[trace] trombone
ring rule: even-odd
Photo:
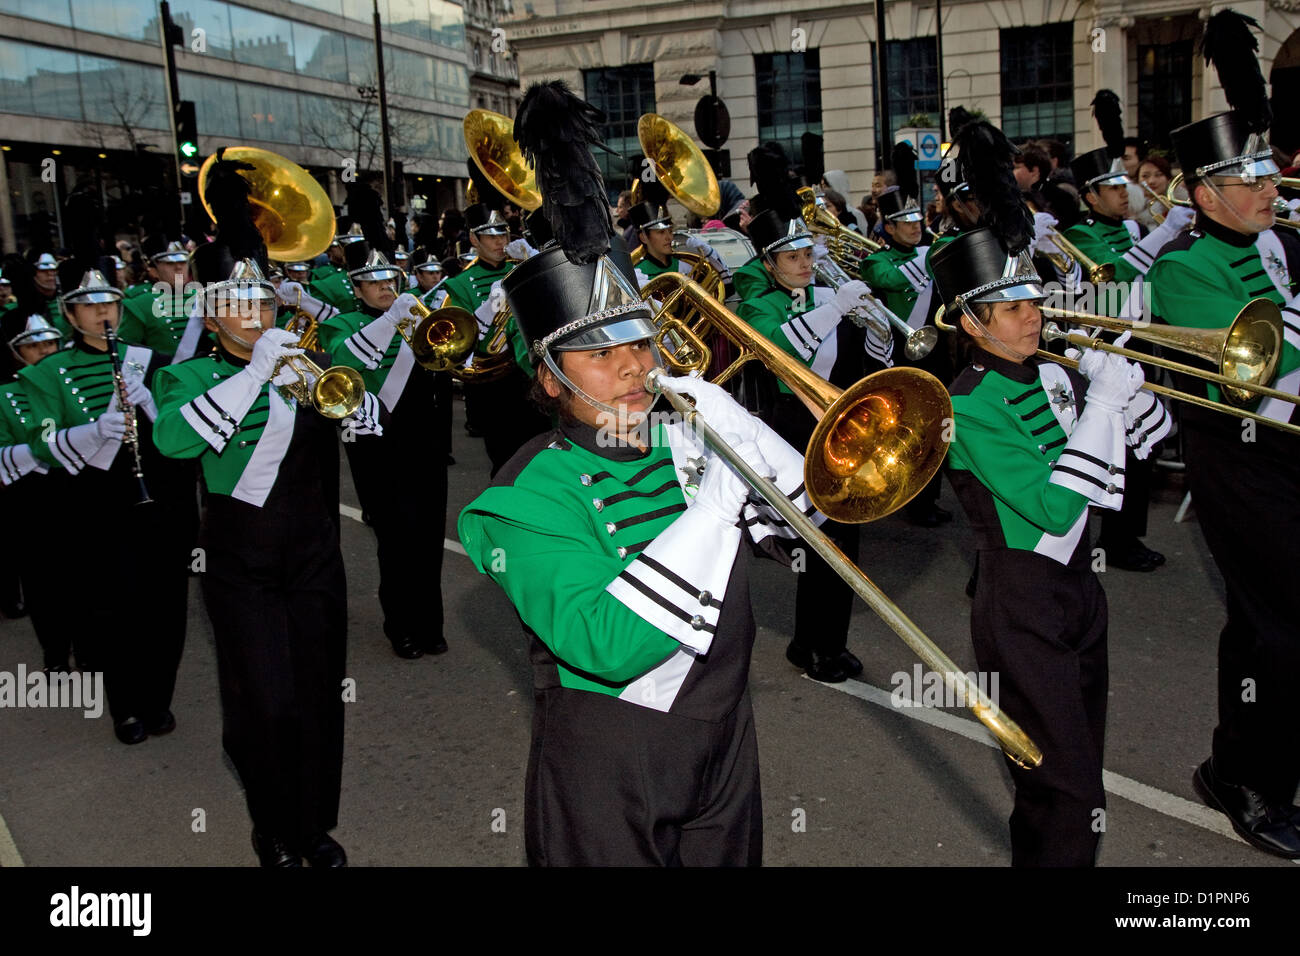
[[[928,325],[914,330],[872,294],[863,298],[863,306],[856,307],[846,314],[849,318],[865,328],[864,322],[869,322],[879,326],[883,325],[886,333],[892,335],[891,329],[897,329],[905,338],[905,356],[913,362],[927,356],[938,342],[938,329]],[[825,261],[815,264],[814,271],[817,278],[833,289],[838,289],[851,279],[831,257],[829,261]]]
[[[833,258],[843,267],[853,267],[858,260],[883,250],[886,246],[844,226],[826,206],[824,200],[816,195],[812,187],[802,187],[796,191],[801,204],[801,215],[809,230],[815,234],[828,236],[827,248]]]
[[[1060,254],[1047,254],[1048,261],[1064,276],[1068,276],[1076,262],[1088,273],[1089,280],[1093,283],[1103,283],[1113,281],[1116,267],[1110,263],[1098,263],[1092,260],[1057,229],[1049,227],[1048,231],[1052,242],[1061,250]],[[1026,202],[1026,206],[1034,213],[1041,211],[1031,202]]]
[[[1065,319],[1109,331],[1130,332],[1134,338],[1193,355],[1218,367],[1216,372],[1102,342],[1098,337],[1069,332],[1050,322],[1043,326],[1042,336],[1045,342],[1064,341],[1078,348],[1093,348],[1116,354],[1130,360],[1198,378],[1221,387],[1225,403],[1147,381],[1141,386],[1152,393],[1243,419],[1250,419],[1283,431],[1300,434],[1300,426],[1269,419],[1236,406],[1261,398],[1274,398],[1300,405],[1300,397],[1261,384],[1272,377],[1281,353],[1283,338],[1281,311],[1269,298],[1256,298],[1247,303],[1228,326],[1212,329],[1171,326],[1150,327],[1122,319],[1049,307],[1039,307],[1044,317]],[[1039,348],[1035,355],[1075,369],[1079,363]],[[945,306],[936,312],[935,325],[945,331],[955,331],[956,327],[944,321]]]
[[[846,389],[838,389],[795,360],[711,297],[703,287],[679,273],[662,273],[641,289],[641,299],[661,298],[665,303],[655,317],[664,320],[656,340],[669,368],[705,370],[710,353],[697,334],[668,313],[669,302],[685,296],[705,321],[735,343],[743,352],[727,373],[757,358],[800,397],[819,419],[805,454],[805,488],[814,505],[827,516],[850,523],[862,523],[889,514],[909,501],[935,475],[947,450],[943,424],[952,418],[952,404],[946,389],[930,374],[915,368],[892,368],[870,375]],[[1024,732],[858,568],[774,484],[758,475],[701,419],[697,411],[663,382],[657,368],[647,375],[646,389],[663,394],[700,436],[746,480],[926,664],[963,698],[1013,761],[1026,768],[1040,765],[1043,753]],[[686,339],[686,354],[669,354],[662,341],[673,330]]]

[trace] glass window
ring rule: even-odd
[[[293,29],[289,21],[232,5],[230,9],[232,39],[234,44],[234,55],[237,62],[273,69],[291,72],[295,66],[292,43]]]
[[[295,67],[300,74],[321,79],[343,82],[349,82],[345,37],[341,34],[294,22],[292,26],[294,58]]]
[[[454,49],[465,49],[464,13],[461,6],[448,0],[428,0],[430,21],[436,42]]]
[[[310,7],[317,10],[338,16],[342,16],[342,0],[294,0],[294,2],[302,6]]]
[[[242,135],[246,138],[265,141],[296,144],[301,142],[297,95],[293,92],[266,86],[242,83],[237,85]]]
[[[215,0],[176,0],[172,5],[172,21],[183,29],[188,40],[192,43],[195,29],[204,30],[203,38],[206,45],[206,55],[229,60],[233,58],[233,44],[230,22],[230,6]]]
[[[17,0],[0,0],[0,13],[11,14],[42,22],[66,26],[72,26],[71,10],[68,0]]]
[[[820,96],[820,63],[818,50],[809,50],[803,53],[755,54],[755,68],[759,138],[761,142],[774,141],[781,144],[795,166],[803,162],[802,136],[807,132],[821,137],[823,131]]]
[[[0,73],[4,91],[0,98],[5,112],[11,112],[80,120],[83,116],[78,72],[77,55],[73,52],[0,40]]]
[[[1072,22],[1030,27],[1003,29],[1000,34],[1002,129],[1009,139],[1016,141],[1034,138],[1053,138],[1067,144],[1073,140],[1073,77]]]
[[[376,83],[377,75],[375,52],[373,38],[364,38],[346,35],[346,43],[348,70],[348,82],[354,85],[371,85]]]
[[[372,0],[341,0],[343,16],[350,19],[367,23],[373,23],[373,5]]]
[[[360,101],[350,103],[337,98],[308,94],[299,94],[300,124],[303,144],[327,149],[339,156],[355,156],[357,147],[355,125],[366,105]]]
[[[158,45],[160,41],[158,4],[152,0],[71,0],[72,22],[77,29]]]
[[[434,60],[428,56],[393,47],[386,47],[384,51],[388,91],[393,94],[417,97],[425,99],[436,99],[434,84]]]
[[[132,62],[89,56],[81,53],[78,58],[86,120],[115,126],[168,130],[166,103],[165,76],[162,68]]]
[[[395,33],[432,43],[434,39],[429,8],[429,0],[380,0],[380,11],[383,25]]]
[[[238,138],[242,136],[239,119],[239,107],[235,83],[227,80],[181,72],[179,76],[179,86],[182,99],[195,101],[196,123],[200,136],[210,136]]]
[[[889,126],[888,148],[892,148],[898,129],[913,125],[937,127],[939,111],[937,49],[933,36],[913,39],[886,42],[886,74],[889,79],[888,92]],[[909,121],[923,113],[927,121],[915,123]]]
[[[641,150],[637,135],[637,123],[642,114],[655,111],[654,67],[652,62],[613,68],[583,70],[586,101],[605,112],[606,120],[602,128],[605,143],[616,155],[596,150],[595,155],[612,201],[616,202],[618,193],[628,184],[631,175],[639,171]],[[636,169],[628,169],[628,160],[636,160]]]
[[[1138,76],[1138,136],[1150,144],[1167,150],[1171,148],[1170,131],[1191,121],[1192,81],[1194,61],[1193,41],[1188,39],[1160,44],[1142,45],[1137,46]]]

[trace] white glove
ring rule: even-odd
[[[413,309],[422,305],[417,297],[408,292],[402,292],[380,319],[392,326],[395,331],[399,322],[410,317]]]
[[[1189,207],[1175,206],[1167,212],[1164,220],[1157,229],[1166,229],[1171,233],[1176,234],[1180,233],[1194,222],[1195,216],[1195,210]]]
[[[697,235],[693,234],[689,234],[684,237],[683,246],[684,251],[705,255],[711,255],[713,251],[711,246]]]
[[[291,306],[297,304],[299,295],[306,295],[304,287],[296,281],[290,280],[284,280],[276,287],[277,299],[282,305]]]
[[[821,242],[815,242],[813,246],[814,260],[815,264],[821,262],[830,256],[829,250],[826,244]]]
[[[733,399],[725,389],[699,378],[691,376],[674,377],[665,375],[660,380],[669,388],[693,398],[702,419],[717,432],[738,435],[740,441],[755,442],[759,436],[759,420]]]
[[[1079,371],[1087,377],[1090,383],[1086,395],[1087,406],[1095,404],[1111,411],[1122,412],[1134,398],[1144,382],[1144,374],[1140,365],[1126,360],[1120,356],[1094,349],[1086,349],[1079,358]]]
[[[703,477],[694,500],[694,505],[702,508],[726,525],[735,524],[748,499],[750,488],[740,477],[721,457],[714,455],[708,459]],[[761,475],[766,476],[775,475],[774,469],[763,458],[757,444],[751,441],[743,441],[731,434],[722,434],[723,440],[735,450],[738,455]]]
[[[865,282],[855,279],[845,283],[836,290],[834,296],[834,304],[841,316],[845,313],[864,304],[863,299],[871,293]]]
[[[511,241],[506,245],[505,250],[506,256],[513,259],[526,260],[537,254],[537,250],[530,245],[525,238],[519,238]]]
[[[151,421],[157,418],[157,408],[153,396],[143,380],[138,380],[127,384],[126,393],[127,402],[148,416]]]
[[[1034,251],[1046,255],[1061,255],[1062,251],[1053,240],[1051,231],[1058,225],[1058,220],[1048,212],[1036,212],[1034,216],[1033,234],[1034,232],[1033,247]]]
[[[98,437],[105,442],[118,441],[122,440],[126,433],[126,420],[125,413],[118,411],[106,412],[98,418],[95,424]]]
[[[507,306],[507,300],[500,280],[492,283],[488,299],[489,307],[493,317]]]
[[[264,331],[255,344],[249,363],[245,370],[259,385],[271,380],[274,375],[278,380],[281,376],[276,374],[276,366],[280,359],[303,354],[303,349],[287,347],[297,342],[299,337],[294,333],[283,329],[274,328]]]

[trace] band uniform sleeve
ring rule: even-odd
[[[396,334],[394,327],[389,323],[376,320],[353,332],[356,321],[345,314],[330,319],[318,325],[318,337],[319,347],[330,354],[333,362],[359,370],[373,371],[378,368],[391,341],[391,334]],[[386,338],[372,326],[382,324],[384,332],[392,333]]]
[[[60,465],[73,474],[79,473],[104,444],[94,423],[65,427],[59,391],[51,381],[51,365],[44,362],[20,371],[30,410],[30,426],[27,437],[27,444],[35,456],[47,465]]]
[[[1125,441],[1135,457],[1145,461],[1154,446],[1168,435],[1172,426],[1172,418],[1164,405],[1156,395],[1148,390],[1144,389],[1139,391],[1124,411]]]
[[[516,487],[489,489],[462,512],[458,525],[459,537],[478,570],[489,575],[506,592],[524,622],[566,667],[611,684],[625,684],[655,667],[678,651],[680,644],[606,592],[606,587],[623,571],[623,561],[601,552],[588,529],[543,495]]]
[[[773,298],[765,297],[742,301],[739,307],[739,315],[757,331],[792,356],[807,364],[811,362],[823,338],[810,329],[803,315],[788,316],[785,310]]]
[[[1130,282],[1140,274],[1131,262],[1116,253],[1111,246],[1103,241],[1091,230],[1083,226],[1075,226],[1063,231],[1063,235],[1091,260],[1099,264],[1114,264],[1114,282]]]
[[[963,396],[953,396],[955,426],[954,439],[949,455],[949,467],[967,470],[988,489],[999,502],[1048,534],[1058,536],[1066,534],[1089,503],[1089,498],[1079,492],[1051,481],[1054,470],[1046,459],[1025,441],[1012,423],[985,402]]]
[[[160,370],[155,380],[155,397],[160,411],[154,426],[154,443],[162,454],[175,458],[196,458],[209,447],[220,454],[236,433],[239,424],[247,414],[264,385],[259,385],[251,375],[242,371],[204,390],[169,366]]]
[[[874,293],[884,292],[903,293],[916,291],[912,284],[895,263],[878,256],[872,256],[862,260],[860,268],[860,277]]]

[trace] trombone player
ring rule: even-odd
[[[1225,582],[1227,618],[1218,647],[1219,721],[1213,735],[1212,754],[1194,773],[1194,787],[1208,805],[1226,815],[1236,832],[1251,845],[1278,856],[1300,860],[1300,812],[1293,802],[1300,776],[1300,728],[1294,679],[1300,668],[1300,591],[1294,579],[1300,558],[1300,446],[1295,437],[1187,407],[1182,418],[1188,483],[1203,534]],[[1156,316],[1169,324],[1214,328],[1225,325],[1248,300],[1263,296],[1282,307],[1285,337],[1273,387],[1293,394],[1300,391],[1300,310],[1297,306],[1300,248],[1293,233],[1272,230],[1279,172],[1265,136],[1271,117],[1249,27],[1255,21],[1225,9],[1206,22],[1206,49],[1216,51],[1215,63],[1231,109],[1172,131],[1172,139],[1196,215],[1195,228],[1165,248],[1148,273]],[[1268,397],[1259,404],[1257,415],[1295,423],[1296,405]],[[1219,388],[1207,384],[1208,398],[1220,400]],[[1245,39],[1238,47],[1224,44],[1232,35]]]

